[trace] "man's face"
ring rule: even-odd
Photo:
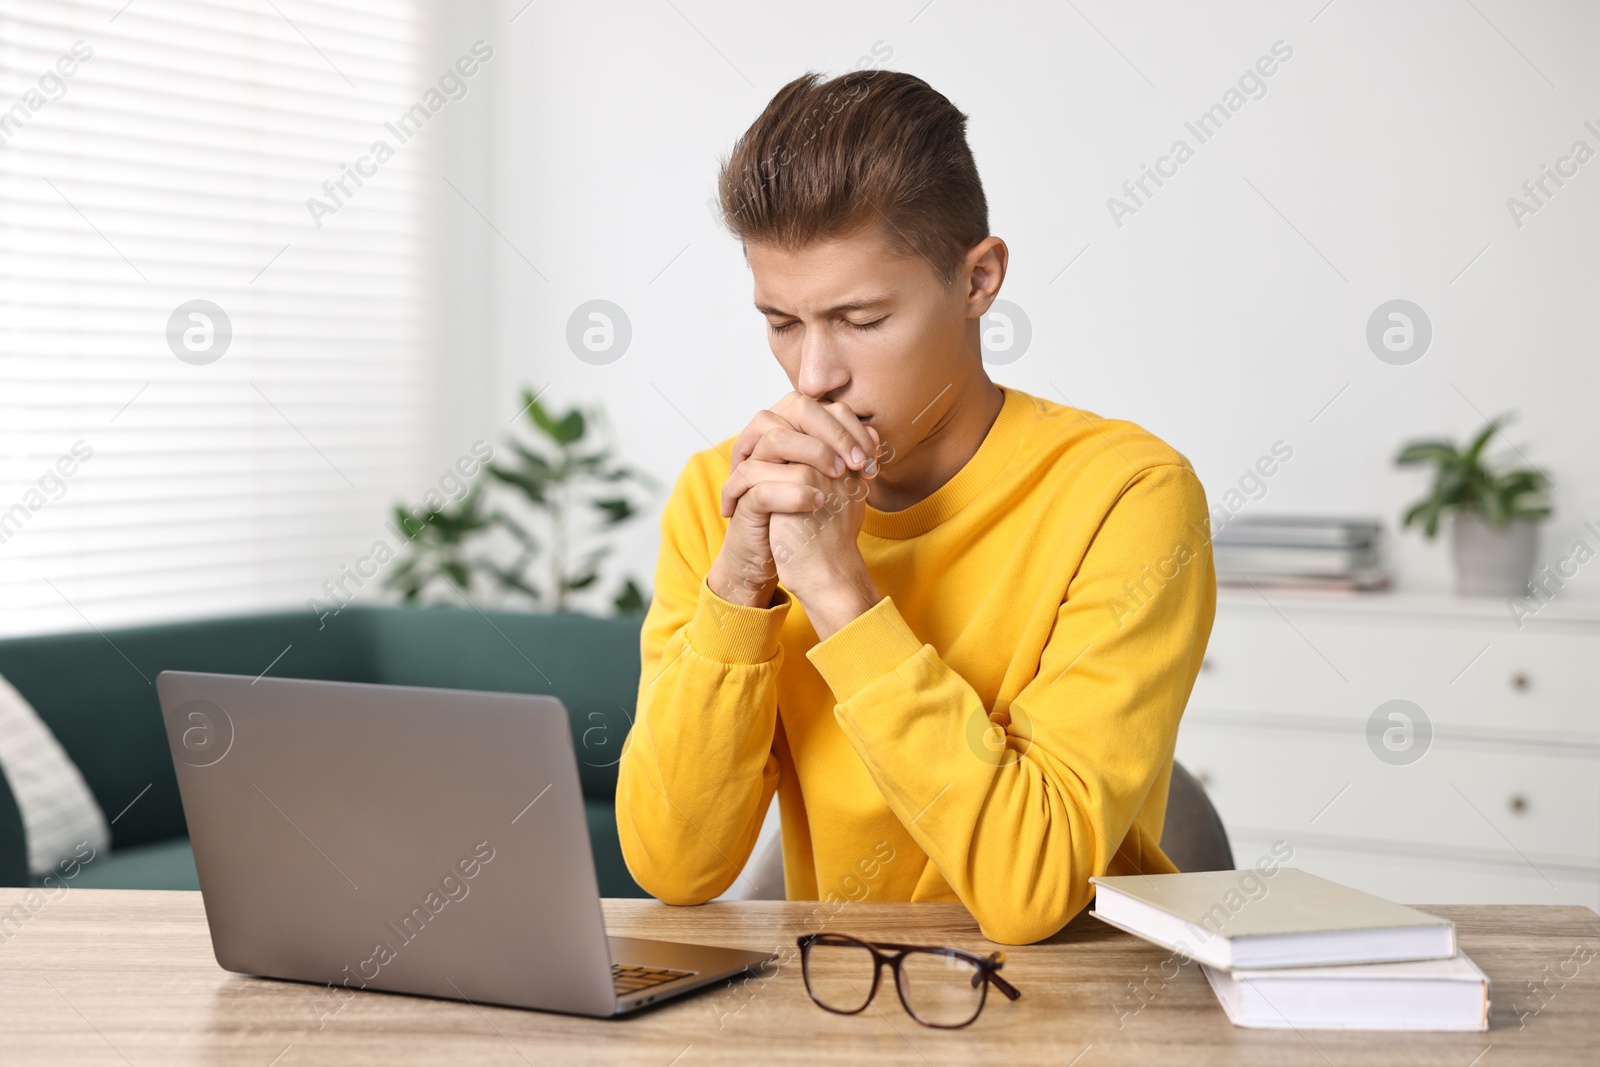
[[[968,347],[969,305],[966,278],[946,289],[925,257],[894,251],[878,224],[844,237],[820,241],[792,253],[752,242],[745,251],[755,279],[755,305],[767,317],[769,344],[794,389],[822,402],[843,401],[893,449],[902,458],[939,422],[977,368],[978,360]]]

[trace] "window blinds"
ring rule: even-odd
[[[425,130],[401,145],[385,129],[427,89],[425,12],[419,0],[0,0],[0,635],[304,605],[349,555],[370,545],[391,505],[415,494],[428,421],[427,213],[422,202],[432,141]],[[362,178],[348,172],[382,138],[396,151]]]

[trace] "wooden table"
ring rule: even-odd
[[[809,1002],[794,958],[763,983],[713,989],[622,1020],[595,1020],[378,993],[358,993],[319,1023],[315,986],[243,977],[222,971],[213,959],[199,893],[71,889],[23,921],[0,926],[0,1064],[229,1064],[282,1067],[310,1064],[529,1064],[622,1063],[652,1067],[734,1064],[746,1067],[832,1062],[875,1065],[1102,1064],[1418,1064],[1487,1067],[1518,1063],[1594,1065],[1600,1045],[1600,916],[1576,906],[1453,906],[1428,909],[1457,921],[1461,944],[1493,981],[1492,1028],[1484,1034],[1391,1034],[1241,1030],[1230,1026],[1195,964],[1166,981],[1159,976],[1166,952],[1084,916],[1045,944],[1009,949],[1005,975],[1025,994],[1017,1003],[992,994],[981,1018],[967,1030],[942,1032],[915,1025],[887,989],[861,1017],[831,1016]],[[610,900],[604,904],[611,933],[759,949],[788,947],[808,925],[878,939],[989,949],[963,907],[938,904],[847,904],[837,913],[808,902],[743,902],[674,909],[652,901]],[[0,918],[23,900],[24,889],[0,889]],[[1544,981],[1542,1000],[1528,989]]]

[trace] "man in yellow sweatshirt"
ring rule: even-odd
[[[1009,250],[988,231],[987,207],[959,110],[917,77],[869,70],[824,82],[810,74],[782,88],[724,162],[718,188],[725,220],[743,243],[772,349],[793,390],[733,437],[690,457],[665,507],[654,597],[643,627],[638,712],[620,763],[616,805],[623,855],[636,882],[668,904],[701,904],[731,887],[749,857],[774,791],[779,801],[787,897],[818,900],[961,901],[991,941],[1024,945],[1053,935],[1092,899],[1091,875],[1173,872],[1160,846],[1176,733],[1214,621],[1215,587],[1204,490],[1185,457],[1144,429],[991,383],[981,359],[979,324],[1001,289]]]

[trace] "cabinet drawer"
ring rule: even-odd
[[[1542,735],[1600,737],[1600,640],[1579,634],[1524,631],[1489,626],[1406,626],[1355,614],[1337,619],[1312,613],[1257,611],[1236,606],[1219,613],[1189,707],[1202,717],[1211,712],[1252,712],[1299,716],[1365,719],[1379,705],[1396,697],[1418,703],[1434,722],[1469,728],[1519,729]]]
[[[1364,730],[1354,729],[1347,735],[1333,732],[1236,728],[1186,721],[1180,732],[1176,757],[1189,771],[1202,779],[1226,826],[1270,828],[1294,844],[1298,835],[1338,838],[1358,846],[1365,841],[1415,844],[1432,851],[1457,850],[1465,854],[1493,855],[1501,862],[1520,865],[1536,878],[1540,857],[1600,868],[1600,760],[1475,748],[1454,748],[1436,741],[1413,764],[1393,765],[1382,761],[1368,746]]]
[[[1600,911],[1600,871],[1589,875],[1568,871],[1547,871],[1549,881],[1522,865],[1498,865],[1363,852],[1312,845],[1301,845],[1286,864],[1336,882],[1406,904],[1576,904]],[[1244,835],[1233,843],[1237,864],[1253,864],[1259,856],[1270,856],[1275,839]]]

